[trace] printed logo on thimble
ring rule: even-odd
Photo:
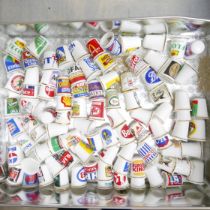
[[[66,61],[66,57],[64,47],[60,46],[62,47],[58,47],[56,50],[56,56],[58,64],[60,64]]]
[[[17,147],[15,146],[11,147],[9,147],[8,150],[8,164],[15,164],[18,160],[17,151]]]
[[[26,186],[34,185],[38,184],[38,179],[37,174],[30,175],[26,174],[24,175],[23,184],[22,182],[23,186],[25,185]]]
[[[8,119],[7,124],[8,128],[10,132],[11,136],[15,136],[16,134],[20,133],[20,129],[18,125],[16,123],[14,119],[13,118],[9,120]]]
[[[112,132],[111,131],[107,129],[103,129],[101,132],[101,136],[103,140],[104,140],[107,145],[109,145],[112,141]]]
[[[188,136],[190,137],[194,134],[195,134],[197,130],[197,126],[195,122],[196,121],[190,121],[189,126]]]
[[[77,173],[76,178],[77,176],[77,179],[81,182],[86,182],[87,181],[86,178],[86,174],[84,170],[84,168],[81,168]]]
[[[157,83],[161,81],[160,79],[152,68],[150,68],[145,75],[145,79],[147,83],[152,84]]]
[[[167,173],[168,181],[167,185],[170,186],[178,186],[183,184],[183,180],[181,175],[176,174],[172,175],[168,174]]]
[[[155,141],[157,146],[161,148],[165,146],[169,143],[169,139],[168,136],[165,136],[159,139],[156,139]]]
[[[133,138],[134,136],[131,132],[130,127],[126,124],[122,127],[121,131],[121,135],[125,138]]]
[[[126,161],[124,167],[123,168],[123,172],[129,172],[130,167],[130,163]]]
[[[62,151],[60,152],[53,155],[53,156],[60,164],[65,166],[66,167],[72,163],[74,159],[72,155],[67,151]]]
[[[144,170],[145,169],[144,165],[144,161],[142,160],[134,160],[131,165],[132,165],[131,169],[132,173],[133,176],[142,177],[146,176],[145,175]]]
[[[24,83],[23,88],[23,93],[22,94],[26,96],[35,96],[35,86],[31,85],[25,85]]]
[[[87,65],[88,66],[94,71],[99,69],[98,68],[95,64],[90,57],[86,57],[88,58],[83,58],[83,60]]]
[[[19,91],[18,92],[22,90],[23,80],[24,82],[24,76],[22,75],[17,75],[13,77],[11,81],[11,86],[15,91]]]
[[[20,70],[21,68],[20,61],[19,61],[15,58],[10,55],[8,55],[4,57],[4,62],[7,72],[11,72],[16,70]]]
[[[13,182],[17,182],[18,179],[21,171],[21,169],[19,168],[11,167],[13,168],[9,168],[8,179],[9,181]]]
[[[5,114],[16,114],[20,112],[19,103],[17,98],[9,98],[5,99],[7,100],[7,105],[6,103],[7,107],[5,108],[7,108],[6,112],[8,112]]]

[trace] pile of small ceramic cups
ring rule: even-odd
[[[136,189],[146,188],[147,184],[151,187],[172,187],[181,186],[186,182],[197,184],[204,184],[203,143],[206,139],[205,128],[205,121],[208,117],[206,101],[204,97],[190,97],[187,91],[179,87],[186,85],[197,76],[197,70],[187,61],[198,57],[205,51],[205,43],[201,40],[191,40],[186,37],[168,39],[168,25],[162,22],[143,25],[137,22],[127,21],[114,21],[110,24],[93,22],[87,24],[97,30],[98,25],[106,32],[100,39],[94,38],[82,40],[73,40],[67,45],[61,45],[53,49],[51,43],[43,34],[48,29],[46,24],[35,24],[35,29],[41,32],[29,43],[18,37],[10,39],[7,44],[3,60],[8,80],[1,92],[4,103],[4,118],[8,143],[1,146],[1,167],[0,180],[11,186],[22,186],[27,188],[36,186],[43,187],[53,186],[58,190],[86,187],[87,183],[97,183],[98,189],[107,189],[114,188],[120,190],[129,188]],[[150,109],[141,106],[141,91],[142,87],[154,108]],[[169,87],[172,83],[178,88],[172,91]],[[115,36],[115,31],[119,31],[120,36]]]

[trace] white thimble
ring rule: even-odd
[[[150,185],[150,187],[159,187],[163,185],[164,181],[158,168],[157,165],[150,165],[152,166],[147,166],[145,169],[145,173],[147,178]]]
[[[149,125],[153,136],[154,138],[158,138],[163,136],[167,133],[162,123],[156,118],[152,118],[150,121]]]
[[[131,72],[123,72],[123,74],[122,72],[120,76],[121,78],[121,88],[122,92],[128,91],[131,90],[137,89],[137,80],[133,73]]]
[[[8,176],[6,180],[6,183],[11,186],[18,186],[22,184],[24,172],[20,166],[15,166],[17,167],[12,167],[8,169]]]
[[[179,72],[175,80],[176,83],[181,84],[187,84],[191,79],[197,75],[196,71],[189,65],[186,63],[185,63]]]
[[[83,97],[84,98],[74,98],[72,104],[72,117],[75,118],[86,118],[88,117],[87,110],[87,98]]]
[[[64,111],[56,111],[56,114],[55,123],[64,124],[70,124],[71,122],[71,112],[70,110],[66,110]]]
[[[163,51],[165,47],[166,37],[166,35],[164,34],[159,34],[161,35],[154,34],[156,35],[146,35],[143,40],[143,44],[142,44],[144,48],[158,51]]]
[[[56,87],[57,81],[58,76],[59,78],[60,72],[59,70],[46,70],[42,72],[42,77],[40,82],[41,84],[50,85],[54,87]]]
[[[196,119],[208,119],[208,113],[206,99],[204,98],[195,98],[191,101],[192,109],[192,117]]]
[[[99,81],[100,81],[104,90],[106,90],[110,88],[114,85],[117,85],[115,84],[120,82],[120,78],[117,72],[113,71],[114,72],[110,72],[104,75],[99,77]]]
[[[54,179],[54,186],[56,190],[65,190],[69,188],[69,176],[67,168],[64,168]]]
[[[189,129],[188,138],[192,140],[199,141],[205,141],[206,139],[206,129],[205,120],[191,120],[189,124]]]
[[[118,29],[120,26],[121,22],[116,20],[117,21],[101,21],[100,24],[100,28],[103,30],[101,31],[107,32],[111,31],[115,29]]]
[[[170,161],[165,163],[166,162],[161,162],[157,164],[158,168],[171,174],[173,171],[175,167],[176,163],[176,159],[172,158],[171,157]]]
[[[17,143],[16,145],[12,145],[7,147],[7,163],[9,167],[13,167],[21,164],[22,160],[24,159],[24,155],[22,151],[20,146]]]
[[[99,155],[99,159],[106,163],[107,164],[112,165],[114,160],[115,160],[116,157],[119,150],[119,145],[115,145],[111,147],[110,147],[105,150],[102,150]]]
[[[42,123],[46,124],[53,123],[55,119],[55,114],[51,112],[47,111],[43,111],[45,112],[40,112],[37,116],[37,117]]]
[[[171,134],[175,139],[180,140],[187,141],[188,137],[188,132],[190,124],[190,122],[188,121],[176,121],[173,129],[171,133]]]
[[[175,112],[176,116],[175,117],[176,120],[181,121],[190,121],[191,119],[191,111],[189,110],[179,110]]]
[[[176,40],[171,40],[170,45],[170,56],[173,57],[178,58],[180,59],[184,57],[185,53],[186,46],[187,44],[187,40],[181,39],[174,39]]]
[[[53,99],[55,95],[55,88],[51,86],[47,85],[41,84],[39,91],[38,97],[42,99],[49,100],[53,100]]]
[[[120,190],[127,189],[129,186],[128,177],[126,175],[118,173],[119,172],[114,172],[114,188],[118,190]]]
[[[150,119],[151,121],[152,112],[154,111],[150,110],[148,110],[141,108],[137,108],[139,109],[132,110],[130,111],[130,115],[132,118],[141,122],[147,126],[148,126]]]
[[[187,178],[187,180],[191,183],[203,185],[204,183],[204,162],[202,160],[192,159],[194,160],[190,160],[190,162],[191,168],[190,173]]]
[[[27,70],[26,71],[24,82],[24,84],[34,85],[38,85],[39,83],[39,69],[38,67],[34,67],[32,68],[31,68]]]
[[[26,158],[25,157],[22,161],[21,166],[22,169],[26,174],[31,175],[36,174],[39,170],[39,162],[30,157]]]
[[[119,35],[118,38],[120,45],[121,43],[122,53],[125,53],[129,51],[130,50],[131,50],[141,47],[142,43],[142,38],[141,38],[137,36],[123,36]]]
[[[51,123],[47,125],[47,129],[48,135],[50,138],[61,135],[62,134],[64,134],[68,132],[69,126],[67,125],[63,125],[56,123]]]
[[[113,128],[117,127],[125,122],[126,120],[123,116],[120,109],[108,109],[106,113],[110,123],[111,127]]]
[[[135,152],[136,152],[137,144],[135,141],[133,142],[132,142],[122,147],[118,154],[120,156],[129,161],[131,161]]]
[[[35,156],[38,161],[41,162],[43,161],[50,156],[51,156],[51,153],[47,143],[42,143],[44,144],[38,144],[35,146],[34,153]]]
[[[136,22],[130,21],[126,21],[125,20],[121,21],[120,29],[119,27],[120,32],[135,33],[140,33],[142,29],[142,25]]]
[[[153,23],[155,24],[144,25],[143,29],[145,34],[158,34],[167,33],[167,24],[163,23]]]
[[[172,112],[173,108],[173,106],[169,103],[165,102],[165,103],[160,104],[153,113],[153,117],[156,117],[157,118],[163,123],[169,118]]]
[[[78,30],[82,27],[83,23],[84,22],[72,22],[68,24],[70,25],[68,26],[72,26],[71,27]]]
[[[181,143],[182,157],[190,158],[188,157],[198,158],[198,159],[202,158],[203,154],[203,147],[202,143],[198,142],[183,142]]]
[[[181,175],[177,174],[170,174],[163,171],[162,174],[164,181],[163,188],[167,188],[178,187],[183,186],[185,177]]]
[[[182,154],[181,147],[180,143],[175,143],[173,144],[169,147],[163,150],[161,150],[161,154],[166,157],[182,158]]]
[[[204,41],[200,40],[195,40],[195,41],[188,43],[187,42],[187,46],[185,52],[185,56],[187,59],[191,59],[196,58],[194,57],[203,53],[205,49],[205,45]]]
[[[82,188],[86,186],[87,184],[86,176],[85,173],[83,165],[79,164],[75,165],[72,169],[71,174],[71,187],[74,188]]]
[[[139,93],[135,90],[131,90],[131,91],[124,92],[123,94],[125,102],[126,108],[127,112],[128,111],[139,108],[141,106],[140,104],[140,100],[138,94]]]
[[[173,173],[175,173],[180,174],[185,176],[189,176],[191,171],[191,164],[189,160],[186,160],[176,159],[176,163]]]
[[[102,190],[105,189],[105,190],[109,189],[113,189],[113,179],[109,179],[111,180],[98,180],[97,183],[97,188]],[[101,204],[101,199],[100,202]]]
[[[118,173],[125,175],[129,175],[128,174],[130,170],[130,161],[129,161],[125,159],[120,156],[119,155],[114,163],[113,168],[114,172],[115,171]]]
[[[135,190],[144,189],[146,187],[145,182],[145,177],[131,177],[130,181],[130,185],[131,189],[137,189]]]
[[[52,176],[49,170],[46,165],[47,164],[41,163],[43,164],[40,164],[38,173],[37,174],[39,182],[39,186],[42,187],[48,186],[49,185],[53,183],[53,181],[54,181]]]
[[[144,57],[144,59],[157,73],[159,70],[164,64],[167,60],[168,59],[167,56],[163,55],[162,53],[150,50],[149,50]]]
[[[45,70],[51,70],[58,69],[58,63],[57,65],[56,55],[55,51],[51,51],[53,50],[49,51],[45,51],[43,57],[43,63],[44,61],[43,68]]]
[[[112,166],[108,164],[103,162],[103,161],[99,159],[98,164],[98,180],[105,180],[103,181],[108,180],[113,180],[112,170]]]
[[[130,195],[129,199],[132,204],[134,205],[132,206],[140,206],[144,203],[145,197],[145,192],[143,189],[142,191],[140,185],[139,187],[140,189],[141,191],[135,191],[135,185],[133,189],[133,191],[130,191]],[[133,182],[131,179],[131,186],[130,186],[132,189],[132,183],[136,184],[135,183],[135,179],[133,179]]]
[[[134,141],[135,139],[135,137],[132,133],[129,125],[126,122],[122,124],[114,129],[117,133],[119,138],[119,141],[121,145],[125,145],[130,143]]]
[[[182,110],[191,110],[189,95],[187,94],[188,93],[182,90],[178,90],[176,91],[175,92],[175,102],[174,109],[175,111]]]
[[[88,54],[88,51],[86,49],[79,40],[75,40],[71,42],[69,46],[70,51],[75,61],[79,60],[79,59]]]
[[[40,36],[36,36],[33,41],[29,44],[27,48],[30,52],[33,55],[37,58],[39,59],[40,57],[48,47],[49,46],[49,42],[44,36],[38,35]]]

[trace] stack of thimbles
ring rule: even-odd
[[[176,119],[175,124],[173,128],[173,130],[171,134],[175,139],[180,140],[187,141],[188,139],[188,134],[190,126],[191,114],[190,115],[191,109],[190,100],[189,96],[186,91],[181,90],[177,90],[176,92],[175,90],[175,99],[174,110],[176,115]]]

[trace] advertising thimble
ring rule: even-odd
[[[34,149],[34,154],[36,158],[37,161],[41,162],[43,161],[50,156],[51,156],[52,152],[51,154],[49,147],[47,143],[43,143],[41,144],[37,144]]]
[[[144,160],[138,155],[134,155],[132,159],[130,171],[130,177],[133,178],[145,178],[145,169]],[[146,183],[142,181],[144,180],[141,180],[144,185]],[[135,182],[133,182],[133,183],[135,187]],[[139,181],[140,183],[140,180]]]
[[[118,154],[118,156],[123,158],[129,161],[130,163],[132,160],[133,156],[136,151],[137,145],[136,141],[134,141],[126,145],[121,148]]]
[[[172,113],[173,107],[170,103],[165,102],[165,103],[160,104],[153,113],[153,117],[156,117],[157,118],[163,123],[169,118]]]
[[[175,139],[180,140],[187,141],[188,137],[188,131],[190,127],[190,122],[188,121],[176,121],[172,131],[171,134]]]
[[[188,58],[193,58],[197,55],[199,55],[204,52],[205,48],[205,43],[201,40],[195,40],[195,41],[188,43],[187,44],[185,51],[185,57]]]
[[[97,39],[93,38],[89,40],[86,44],[86,46],[91,55],[92,55],[93,59],[96,59],[97,56],[99,56],[99,54],[104,53],[104,49],[102,47],[100,43]]]
[[[175,119],[178,121],[190,121],[191,119],[191,111],[189,110],[179,110],[175,112],[175,116],[176,114]]]
[[[144,84],[146,86],[147,90],[151,90],[163,83],[155,71],[150,67],[149,67],[145,69],[140,76],[141,80]]]
[[[191,120],[189,124],[189,128],[188,137],[190,140],[199,141],[205,141],[206,139],[206,129],[205,120]]]
[[[107,32],[112,30],[119,29],[121,22],[122,21],[116,20],[112,21],[101,21],[100,24],[100,28],[103,30],[101,31]]]
[[[110,147],[105,150],[102,150],[99,154],[99,159],[103,161],[105,163],[109,165],[112,165],[114,160],[115,160],[116,157],[119,150],[119,146],[117,145],[113,145],[115,146]]]
[[[94,152],[94,150],[90,147],[91,146],[82,141],[80,141],[75,145],[74,150],[74,152],[79,158],[83,163],[87,162],[92,156]]]
[[[110,147],[119,143],[119,142],[115,133],[114,134],[114,130],[110,127],[110,125],[106,123],[107,124],[103,124],[102,126],[100,126],[99,130],[99,134],[100,134],[102,142],[103,142],[104,148],[106,148]]]
[[[92,119],[99,120],[104,120],[105,114],[105,100],[103,99],[92,99],[91,102],[90,112],[89,119],[94,120]]]
[[[165,157],[171,157],[178,158],[182,158],[181,144],[177,142],[178,143],[174,143],[169,147],[165,149],[161,150],[161,154]]]
[[[44,36],[38,35],[40,36],[36,36],[32,42],[27,46],[27,48],[31,54],[35,56],[35,57],[39,59],[40,57],[48,47],[49,46],[49,42]]]
[[[143,30],[145,34],[158,34],[167,33],[167,24],[163,23],[155,23],[153,24],[144,25],[143,27]]]
[[[99,26],[99,22],[95,21],[90,21],[92,22],[88,22],[84,24],[89,28],[94,30],[98,30]]]
[[[196,119],[208,119],[208,113],[206,99],[204,98],[195,98],[191,101],[192,111],[192,117]]]
[[[98,76],[102,74],[102,72],[96,64],[95,64],[90,56],[90,54],[88,54],[84,56],[77,61],[78,66],[79,65],[83,72],[87,80],[91,80],[96,78]]]
[[[77,98],[75,99],[74,97],[72,104],[72,117],[75,118],[87,118],[88,114],[87,113],[87,99],[85,98]]]
[[[70,94],[71,92],[71,86],[69,77],[65,76],[61,76],[63,77],[58,77],[57,80],[57,87],[56,91],[57,95],[64,94]]]
[[[129,186],[128,177],[125,175],[121,174],[117,172],[114,172],[114,188],[117,190],[124,190],[128,188]]]
[[[171,174],[164,172],[162,172],[162,174],[164,181],[164,185],[163,183],[164,188],[178,187],[183,186],[184,179],[182,175],[176,174]]]
[[[39,182],[39,186],[41,187],[45,187],[52,184],[53,182],[54,181],[52,176],[50,172],[45,163],[41,163],[43,164],[40,164],[38,173],[37,174]]]
[[[56,88],[57,82],[57,78],[61,78],[59,77],[60,75],[60,71],[58,70],[46,70],[42,72],[42,77],[40,83],[42,84],[49,85],[55,88]]]
[[[168,174],[172,174],[172,173],[175,167],[176,163],[176,159],[174,158],[169,158],[169,161],[165,161],[164,163],[164,160],[162,160],[157,164],[158,168],[162,170],[163,171],[170,173]]]
[[[98,163],[98,181],[101,180],[105,181],[106,180],[113,180],[112,167],[112,166],[106,163],[105,163],[101,160],[99,160]]]
[[[202,160],[194,159],[192,160],[190,160],[191,169],[189,175],[188,173],[187,177],[188,175],[187,180],[188,181],[191,183],[202,185],[204,184],[204,162]]]
[[[123,116],[120,109],[108,109],[106,113],[109,120],[109,122],[112,128],[115,128],[122,124],[126,121],[125,117],[123,117]]]
[[[163,135],[165,136],[160,137],[156,139],[155,138],[155,143],[159,150],[160,149],[165,149],[172,145],[172,143],[168,135]]]
[[[176,40],[171,40],[170,45],[170,56],[173,57],[179,58],[179,59],[184,57],[185,53],[186,46],[187,44],[186,40],[182,39],[184,40],[180,39],[174,39]]]
[[[137,147],[137,151],[139,155],[144,161],[145,165],[149,165],[151,163],[156,160],[158,160],[159,156],[155,148],[150,146],[147,142],[142,142],[140,143],[139,143]]]
[[[114,72],[110,72],[102,76],[99,76],[99,80],[101,83],[104,90],[106,90],[113,87],[113,86],[118,84],[120,82],[120,78],[117,72],[113,71]]]
[[[166,39],[166,35],[164,34],[154,34],[156,35],[152,34],[154,35],[146,35],[143,40],[143,43],[142,44],[144,48],[158,51],[163,51],[165,47]]]
[[[22,39],[18,37],[17,37],[13,39],[11,39],[9,40],[6,45],[6,49],[5,51],[9,54],[16,58],[17,60],[21,60],[22,54],[23,51],[26,45],[26,44],[25,40]]]
[[[48,100],[52,100],[54,98],[55,94],[55,88],[51,86],[47,85],[41,84],[39,91],[38,97],[42,99]]]
[[[21,164],[22,161],[24,157],[23,153],[20,146],[18,145],[11,145],[13,146],[8,146],[7,149],[7,162],[9,167],[13,167]]]
[[[85,81],[79,81],[73,84],[71,84],[72,94],[74,98],[84,97],[88,97],[89,96],[88,89],[88,85],[87,81],[83,80]]]
[[[145,61],[157,72],[159,71],[166,61],[167,61],[168,57],[159,52],[151,50],[149,50],[144,57],[144,61]]]
[[[79,164],[77,165],[72,168],[71,175],[71,187],[74,188],[82,188],[86,186],[87,184],[86,176],[85,173],[83,165]]]
[[[142,30],[142,25],[136,22],[132,21],[123,20],[122,22],[121,20],[121,24],[119,29],[120,31],[120,32],[135,33],[140,33]]]
[[[97,179],[98,175],[98,166],[97,161],[93,159],[94,160],[91,160],[88,162],[84,164],[84,169],[86,177],[87,182],[96,182],[98,178]]]
[[[4,88],[17,94],[21,94],[21,92],[23,88],[24,74],[21,72],[16,72],[12,74],[8,80]]]
[[[64,124],[70,124],[71,122],[71,112],[70,110],[66,110],[64,111],[56,111],[56,114],[55,123]]]
[[[148,110],[141,108],[137,108],[139,109],[131,110],[130,113],[131,118],[133,118],[133,119],[141,122],[145,125],[148,126],[150,119],[151,121],[152,113],[154,111],[150,110]]]
[[[37,32],[44,35],[48,30],[49,30],[50,26],[49,24],[41,23],[36,23],[38,24],[34,24],[33,27],[35,30]]]
[[[188,92],[186,92],[182,90],[178,90],[176,91],[175,92],[175,102],[174,109],[175,111],[182,110],[191,110],[190,101],[189,97],[187,93]]]
[[[103,148],[103,144],[102,140],[101,135],[98,129],[97,130],[91,133],[87,134],[87,138],[89,145],[93,148],[95,152],[98,152],[102,150]]]
[[[22,64],[25,70],[26,69],[36,67],[40,66],[39,65],[39,62],[37,58],[36,58],[26,49],[25,48],[22,54]]]
[[[203,147],[202,143],[198,142],[182,142],[181,145],[182,157],[190,158],[188,157],[198,158],[198,159],[202,158],[203,154]]]
[[[22,184],[23,179],[23,175],[24,173],[20,166],[16,166],[18,167],[13,167],[9,168],[8,172],[8,176],[6,180],[6,183],[9,185],[14,186],[18,186]]]
[[[120,76],[121,78],[121,88],[122,92],[125,92],[131,90],[137,89],[137,81],[136,77],[131,73],[133,72],[123,72],[123,74],[122,72]]]
[[[54,179],[54,184],[55,190],[64,190],[68,189],[70,184],[68,171],[67,168],[64,168]]]
[[[45,51],[43,57],[43,70],[53,70],[58,69],[58,65],[55,51]]]
[[[70,94],[66,94],[64,95],[65,94],[61,95],[55,96],[56,106],[56,111],[71,110],[72,104],[72,98]]]
[[[95,59],[94,62],[95,60],[95,62],[99,67],[102,71],[104,73],[110,72],[113,68],[114,67],[116,66],[116,63],[109,53],[104,52],[104,53],[99,54]]]
[[[111,89],[107,89],[106,92],[106,108],[109,109],[115,109],[120,108],[120,102],[119,97],[118,90],[114,88],[109,88]]]
[[[139,108],[141,106],[140,104],[140,100],[138,95],[138,91],[134,90],[129,91],[123,93],[123,94],[125,102],[126,108],[127,112],[128,111]]]
[[[130,170],[130,161],[127,160],[120,156],[118,156],[115,162],[114,161],[113,170],[116,172],[127,176]]]
[[[147,166],[145,169],[145,173],[147,178],[150,185],[150,187],[159,187],[163,185],[164,181],[162,176],[157,166],[158,165],[150,165],[152,166]]]
[[[108,51],[113,55],[117,55],[116,56],[120,54],[121,52],[121,46],[119,42],[116,37],[115,37],[113,32],[109,31],[110,32],[105,33],[100,40],[100,43],[102,47]]]
[[[28,113],[28,114],[32,113],[39,102],[39,99],[32,98],[22,97],[20,99],[20,108],[21,112],[25,114]]]
[[[63,125],[56,123],[51,123],[47,125],[47,131],[50,138],[61,135],[62,134],[64,134],[68,132],[69,126],[67,125]]]
[[[85,48],[82,43],[78,40],[75,40],[71,42],[69,46],[70,51],[75,61],[77,61],[84,56],[88,54],[87,50]]]
[[[4,67],[7,73],[10,73],[18,71],[22,71],[22,69],[20,61],[17,60],[17,59],[10,55],[6,55],[3,57],[3,61]]]
[[[156,118],[152,118],[149,123],[150,128],[153,136],[154,138],[158,138],[163,136],[167,133],[161,121]]]
[[[129,57],[128,55],[127,59],[125,61],[125,62],[129,68],[131,72],[133,72],[135,76],[140,76],[140,75],[144,69],[149,67],[149,63],[148,65],[143,59],[143,56],[141,52],[140,54],[141,50],[139,53],[139,50],[134,51]]]
[[[102,87],[101,83],[97,80],[92,80],[88,82],[89,97],[90,99],[95,98],[100,98],[102,97],[103,99],[104,95],[105,95],[103,90]]]
[[[132,134],[134,134],[136,139],[139,141],[137,142],[140,142],[144,140],[150,133],[140,121],[133,120],[130,124],[129,126],[130,126]]]
[[[135,138],[134,134],[132,134],[130,126],[126,123],[128,122],[126,122],[113,129],[116,131],[119,138],[119,141],[121,145],[125,145],[130,143],[134,141],[135,139]]]
[[[191,171],[191,162],[188,160],[186,160],[176,159],[176,163],[173,173],[175,173],[186,176],[189,176]]]
[[[6,122],[9,132],[12,137],[18,136],[20,134],[24,132],[24,128],[23,127],[20,119],[18,118],[9,118]]]
[[[47,141],[50,152],[53,154],[57,153],[57,152],[62,150],[63,148],[64,150],[62,143],[61,145],[60,141],[58,137],[54,137],[49,139],[47,140],[49,141]]]
[[[66,45],[65,45],[58,47],[56,50],[56,57],[59,69],[63,70],[67,70],[68,69],[72,66],[75,64],[73,63],[75,63],[70,51],[69,47]]]
[[[30,153],[32,153],[34,149],[35,143],[26,133],[25,133],[21,134],[21,135],[17,137],[17,142],[21,145],[21,149],[26,157],[30,155],[32,154]]]
[[[119,42],[121,45],[121,49],[122,53],[126,53],[130,51],[134,50],[142,46],[142,38],[141,38],[138,36],[125,36],[119,35],[118,38]]]
[[[197,73],[189,64],[185,63],[182,67],[177,76],[175,80],[176,83],[181,84],[188,84],[189,81],[197,75]]]

